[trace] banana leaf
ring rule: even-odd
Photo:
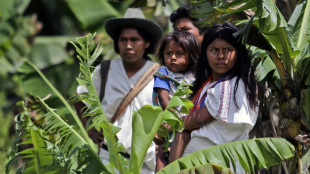
[[[66,47],[68,42],[73,39],[70,37],[65,36],[61,36],[55,37],[56,36],[51,37],[43,36],[37,36],[39,37],[35,37],[29,57],[30,61],[36,65],[39,69],[43,69],[48,68],[54,65],[57,65],[66,61],[70,58],[70,57],[66,51]]]
[[[104,24],[107,19],[112,18],[121,17],[121,13],[114,8],[108,1],[109,0],[90,0],[86,1],[82,0],[66,0],[67,4],[77,19],[79,20],[82,25],[84,29],[88,29],[91,31],[104,31]]]
[[[193,168],[182,170],[181,171],[176,173],[177,174],[209,174],[215,174],[219,173],[224,174],[233,174],[233,171],[229,168],[227,168],[220,166],[208,163],[207,164],[193,167]]]
[[[160,174],[168,173],[172,171],[174,172],[178,172],[182,170],[209,163],[231,168],[236,165],[236,161],[238,161],[246,172],[250,172],[254,173],[255,170],[262,168],[266,168],[270,166],[278,164],[282,161],[290,158],[294,156],[295,151],[294,146],[284,139],[282,138],[258,138],[260,139],[255,139],[229,143],[210,147],[193,153],[179,159],[173,162],[167,166],[157,173]]]
[[[11,17],[16,15],[21,14],[25,11],[26,8],[29,4],[31,0],[16,0],[14,1],[0,1],[0,6],[1,18],[2,20],[6,20]]]
[[[133,131],[132,135],[133,135],[132,139],[131,152],[129,167],[130,171],[134,173],[140,173],[140,170],[143,164],[147,151],[153,140],[163,120],[164,116],[161,108],[157,106],[147,105],[145,105],[138,111],[133,114],[132,123],[133,128],[132,129]],[[152,145],[154,151],[155,149],[155,144]]]
[[[129,165],[129,170],[134,173],[139,173],[146,155],[147,151],[160,127],[163,127],[161,123],[169,124],[174,131],[173,132],[171,137],[169,137],[169,132],[164,128],[163,132],[159,133],[166,139],[166,143],[164,145],[167,149],[170,142],[174,139],[175,131],[182,131],[184,127],[183,121],[179,118],[179,114],[189,114],[190,109],[193,105],[192,102],[187,99],[188,94],[192,92],[189,89],[189,84],[181,83],[176,91],[174,95],[171,99],[166,109],[163,112],[161,106],[146,105],[133,114],[132,124],[133,130],[132,136],[131,155]],[[153,144],[153,149],[156,146]]]

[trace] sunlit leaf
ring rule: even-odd
[[[193,153],[179,159],[173,162],[158,172],[158,174],[165,173],[172,171],[177,172],[182,170],[186,168],[190,168],[199,165],[203,165],[209,163],[216,164],[225,167],[230,167],[230,164],[223,162],[226,157],[231,162],[235,160],[232,158],[235,158],[239,161],[243,168],[247,172],[253,172],[254,166],[261,166],[259,167],[274,165],[280,163],[283,159],[288,159],[294,156],[295,150],[292,144],[282,138],[260,138],[258,139],[248,140],[236,142],[213,146]],[[204,157],[207,160],[203,160]],[[232,156],[227,154],[232,154]]]

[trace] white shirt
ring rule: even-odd
[[[253,127],[255,125],[258,114],[258,106],[254,111],[250,106],[249,102],[247,98],[244,83],[240,78],[235,96],[237,106],[235,105],[234,96],[234,89],[237,77],[218,83],[215,87],[208,89],[212,83],[207,84],[202,91],[203,95],[207,89],[207,97],[205,101],[205,105],[207,108],[211,116],[212,116],[216,119],[210,123],[205,125],[199,129],[192,132],[192,137],[196,136],[205,137],[211,140],[216,144],[221,144],[230,142],[235,141],[244,140],[248,139],[249,132]]]
[[[255,124],[257,119],[258,113],[258,107],[256,107],[254,111],[250,106],[249,102],[246,95],[244,83],[240,78],[237,90],[235,95],[237,106],[235,105],[234,96],[234,89],[236,81],[236,76],[235,78],[218,83],[215,87],[209,89],[209,86],[216,82],[208,83],[202,90],[201,94],[204,94],[207,90],[207,97],[205,101],[204,105],[208,110],[211,116],[212,116],[216,119],[211,122],[205,125],[197,130],[192,131],[191,136],[193,138],[197,137],[202,138],[206,141],[210,141],[206,144],[215,145],[222,144],[231,142],[236,141],[247,140],[249,137],[249,133]],[[197,147],[190,147],[193,146],[200,146],[196,144],[189,144],[186,149],[184,153],[189,153],[193,152],[190,148],[198,150]],[[198,147],[198,149],[203,149],[208,147],[202,147]]]
[[[110,61],[111,62],[107,79],[104,98],[101,103],[104,111],[108,120],[112,118],[122,100],[129,91],[135,84],[139,79],[154,63],[148,60],[145,65],[136,73],[131,77],[129,79],[123,65],[122,59],[115,59]],[[151,80],[146,86],[133,100],[127,107],[124,113],[120,118],[112,124],[122,129],[117,133],[117,135],[120,144],[126,148],[126,152],[130,154],[131,147],[132,129],[132,113],[140,109],[144,105],[148,104],[152,105],[152,95],[154,80]],[[154,170],[155,168],[155,145],[153,141],[147,152],[144,163],[151,169]],[[98,96],[100,92],[101,80],[101,76],[100,71],[101,67],[99,64],[95,69],[92,78]],[[79,86],[77,90],[78,93],[86,92],[88,90],[83,86]],[[110,157],[106,156],[102,158],[108,159]]]

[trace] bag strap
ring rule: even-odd
[[[111,123],[113,123],[119,119],[120,117],[124,112],[129,103],[131,103],[131,102],[144,87],[153,79],[153,74],[157,71],[160,66],[159,64],[155,63],[154,64],[146,73],[144,73],[136,83],[133,88],[132,87],[120,104],[111,120]]]
[[[101,77],[101,84],[99,97],[101,103],[102,99],[103,100],[105,92],[105,88],[108,74],[109,69],[111,61],[112,60],[105,60],[101,62],[101,67],[100,71]]]
[[[164,75],[162,72],[158,71],[154,73],[154,77],[157,77],[163,80],[170,81],[176,83],[179,87],[180,83],[181,82],[179,82],[175,79],[171,77],[168,75]]]

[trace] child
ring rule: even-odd
[[[193,102],[194,106],[188,116],[182,117],[186,131],[191,131],[191,138],[189,142],[181,137],[188,132],[178,133],[171,147],[170,158],[170,162],[177,159],[182,156],[184,150],[183,156],[208,147],[215,145],[244,140],[249,139],[249,133],[255,124],[258,114],[258,109],[257,88],[253,69],[245,45],[241,44],[238,39],[233,36],[238,30],[231,22],[226,22],[222,24],[217,24],[209,29],[205,35],[201,48],[201,54],[198,61],[195,75],[196,79],[193,86]],[[241,173],[240,167],[237,163],[237,173]]]
[[[165,110],[171,98],[175,92],[177,88],[179,83],[184,82],[190,84],[194,81],[194,72],[199,54],[199,48],[198,43],[196,39],[191,33],[185,31],[177,30],[164,36],[160,43],[157,55],[160,61],[163,66],[155,73],[153,96],[153,103],[160,106],[164,110]],[[158,171],[166,165],[168,161],[165,161],[164,157],[163,146],[159,145],[157,150],[157,160],[156,171]],[[160,74],[159,76],[155,75]],[[157,137],[155,140],[159,138]],[[158,141],[154,141],[158,143]]]

